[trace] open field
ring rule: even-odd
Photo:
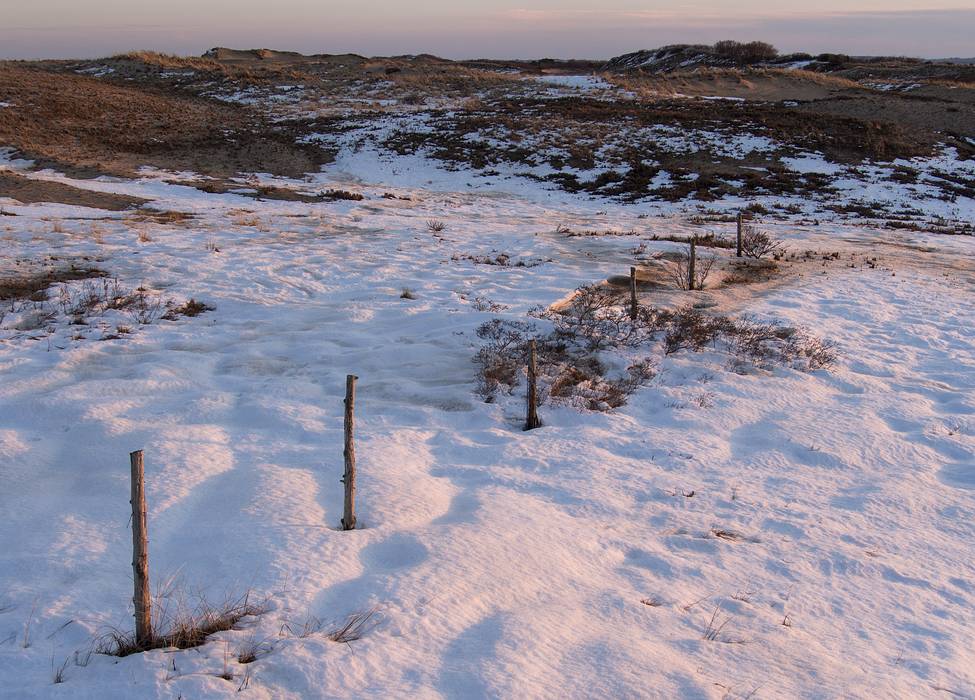
[[[220,50],[199,59],[137,54],[95,61],[0,65],[0,677],[10,697],[812,698],[975,697],[975,257],[975,139],[971,85],[943,86],[943,72],[910,90],[879,89],[853,65],[829,72],[783,68],[623,73],[596,64],[304,56]],[[133,615],[128,452],[145,449],[151,582],[159,632],[203,599],[233,615],[198,647],[112,656],[113,633],[130,633]],[[342,532],[343,398],[348,374],[357,375],[358,529]],[[538,346],[542,428],[524,432],[527,339]],[[736,216],[741,211],[749,245],[771,247],[761,258],[735,256]],[[689,241],[696,241],[698,289],[687,289]],[[632,266],[639,314],[629,317]]]

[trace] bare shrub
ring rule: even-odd
[[[683,349],[698,351],[716,343],[722,331],[726,329],[729,321],[723,317],[712,316],[690,306],[685,306],[674,312],[667,327],[664,340],[666,354],[672,354]]]
[[[750,364],[767,370],[778,365],[808,371],[821,369],[832,365],[836,359],[834,344],[816,337],[804,329],[785,327],[776,322],[759,322],[746,317],[733,322],[726,328],[730,351],[733,356],[732,367],[740,372]]]
[[[437,233],[445,231],[447,227],[444,221],[438,220],[428,220],[426,224],[429,231],[435,233]]]
[[[519,382],[520,373],[527,357],[527,344],[536,331],[534,324],[522,321],[508,321],[500,319],[494,319],[479,326],[476,331],[478,337],[488,342],[475,354],[475,361],[479,366],[477,393],[488,400],[500,391],[510,392]]]
[[[704,288],[716,260],[713,254],[706,256],[695,255],[694,277],[692,281],[690,274],[690,253],[680,253],[670,267],[670,275],[676,286],[682,290],[699,290]]]
[[[412,289],[408,287],[404,287],[401,292],[400,298],[404,299],[413,300],[417,299],[416,292]]]
[[[604,377],[605,369],[592,358],[586,358],[590,362],[574,364],[564,362],[558,366],[558,373],[548,392],[551,403],[569,405],[579,408],[596,411],[605,411],[623,406],[629,396],[656,376],[656,363],[649,359],[644,359],[629,366],[624,375],[613,378]],[[597,367],[600,371],[586,371],[586,364]]]
[[[656,375],[655,364],[649,360],[635,361],[622,374],[610,375],[598,356],[598,351],[609,348],[634,347],[650,338],[659,327],[664,314],[645,307],[635,320],[630,318],[627,310],[619,306],[616,292],[590,285],[580,288],[570,305],[564,309],[538,312],[538,317],[552,321],[555,330],[540,336],[532,323],[494,319],[478,328],[477,335],[489,342],[476,353],[475,360],[479,365],[478,392],[490,402],[498,392],[510,393],[519,383],[527,361],[529,340],[536,340],[539,400],[591,410],[608,410],[624,405],[627,397]]]
[[[631,319],[624,294],[618,290],[597,285],[584,285],[578,289],[567,306],[562,309],[541,311],[538,316],[552,322],[558,335],[576,341],[582,340],[590,351],[614,347],[635,347],[646,341],[655,333],[661,330],[670,316],[667,312],[645,305],[638,307],[637,319]]]
[[[759,230],[753,226],[748,225],[743,228],[742,237],[742,254],[747,257],[756,259],[760,259],[769,255],[773,255],[781,251],[784,245],[782,241],[773,237],[767,232]]]

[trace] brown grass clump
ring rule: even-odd
[[[362,201],[365,197],[360,193],[355,193],[343,190],[335,189],[329,189],[321,193],[320,198],[330,201],[339,201],[343,200],[348,201]]]
[[[239,599],[230,601],[220,606],[214,607],[201,597],[193,609],[179,608],[165,624],[166,632],[154,633],[149,641],[141,644],[136,641],[134,633],[111,629],[96,646],[96,653],[121,657],[156,649],[174,648],[187,649],[203,645],[209,637],[217,633],[233,629],[244,618],[258,616],[267,611],[266,602],[253,603],[249,593]]]
[[[0,300],[23,300],[42,301],[47,298],[47,289],[56,284],[71,281],[108,277],[106,272],[94,267],[77,267],[73,265],[67,267],[52,267],[19,276],[13,276],[0,278]]]
[[[121,60],[136,61],[168,70],[178,70],[187,69],[214,72],[223,72],[225,65],[213,59],[204,57],[186,57],[152,51],[140,50],[117,55],[112,58],[117,61]]]
[[[180,306],[172,306],[160,317],[166,320],[177,320],[180,316],[195,317],[207,311],[215,310],[213,307],[192,298]]]

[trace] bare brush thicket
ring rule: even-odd
[[[594,285],[580,287],[569,304],[559,309],[536,310],[532,315],[551,324],[552,330],[544,334],[535,321],[492,319],[479,327],[476,334],[485,342],[474,358],[479,368],[477,392],[490,402],[500,393],[509,393],[520,383],[527,362],[528,342],[536,341],[540,400],[592,410],[608,410],[624,405],[627,397],[656,376],[656,361],[651,355],[630,364],[625,371],[611,371],[601,353],[612,350],[632,350],[661,342],[666,356],[684,350],[699,352],[710,348],[730,356],[729,367],[736,372],[785,366],[806,372],[827,367],[837,359],[832,343],[817,338],[803,329],[783,327],[777,323],[707,314],[690,306],[671,311],[641,305],[635,319],[630,316],[627,299],[616,291]]]
[[[772,45],[763,41],[741,42],[730,40],[723,40],[715,43],[712,48],[716,54],[729,57],[741,63],[750,64],[774,60],[779,54],[778,50]]]
[[[691,276],[691,255],[687,253],[680,253],[669,269],[671,278],[679,289],[689,291],[704,289],[717,257],[713,254],[705,256],[695,255],[693,280]]]

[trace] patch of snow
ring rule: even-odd
[[[829,175],[838,175],[844,172],[845,168],[840,165],[828,160],[824,155],[817,153],[808,153],[795,157],[785,157],[781,158],[782,164],[794,172],[807,173],[815,173]]]
[[[115,72],[114,68],[106,66],[92,66],[84,69],[77,69],[75,72],[80,74],[87,75],[94,77],[103,77],[111,74]]]
[[[7,147],[0,147],[0,170],[24,170],[33,167],[34,161],[26,159],[15,158],[16,149]]]
[[[542,75],[540,76],[532,76],[530,79],[556,86],[571,88],[579,90],[604,90],[613,89],[614,86],[599,77],[591,75]]]

